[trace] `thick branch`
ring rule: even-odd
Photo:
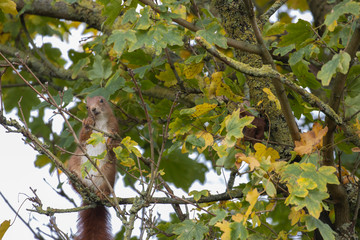
[[[285,118],[293,141],[300,141],[300,135],[298,127],[295,121],[295,117],[292,113],[292,110],[289,102],[287,96],[284,86],[278,81],[272,78],[272,83],[276,91],[277,96],[281,105],[281,109],[283,114]],[[244,0],[247,9],[249,13],[249,18],[257,41],[260,46],[262,46],[262,56],[264,64],[270,64],[275,71],[276,66],[269,51],[268,50],[263,40],[261,32],[257,24],[253,6],[251,0]]]
[[[335,202],[335,226],[339,228],[345,223],[351,222],[350,213],[349,204],[347,200],[347,195],[346,191],[342,185],[329,185],[328,188],[331,195]],[[327,116],[325,121],[328,128],[329,129],[327,134],[324,138],[324,146],[326,147],[324,151],[324,159],[323,163],[328,166],[335,166],[334,151],[334,135],[337,124],[335,121]],[[330,105],[335,112],[338,112],[340,104],[343,94],[347,77],[347,74],[338,73],[333,80],[334,82],[333,87],[331,92]],[[358,25],[344,51],[350,55],[352,60],[354,57],[356,52],[360,45],[360,28]],[[347,135],[349,130],[351,131],[350,127],[345,128]],[[355,24],[359,24],[358,20]]]
[[[53,0],[35,0],[30,3],[30,1],[22,0],[16,0],[14,1],[17,5],[17,10],[20,11],[25,8],[24,13],[56,18],[68,20],[75,21],[83,22],[87,24],[91,27],[104,32],[110,32],[111,29],[109,29],[103,24],[106,18],[101,15],[101,11],[102,6],[94,2],[90,2],[89,6],[85,5],[75,4],[70,4],[61,1],[57,1],[53,5]],[[232,47],[248,52],[256,54],[261,54],[261,50],[258,46],[234,39],[228,38],[227,40],[227,44]],[[202,29],[189,22],[183,19],[179,18],[173,19],[173,21],[178,24],[194,32]],[[161,12],[157,5],[151,1],[147,0],[139,0],[143,3],[152,7],[154,11],[161,13]],[[28,5],[25,4],[29,3]]]
[[[234,47],[234,48],[248,52],[260,55],[261,53],[261,49],[259,46],[247,43],[243,41],[239,41],[231,38],[227,38],[227,42],[228,46]],[[173,21],[178,24],[194,32],[201,30],[201,28],[183,19],[179,18],[172,18]],[[145,4],[150,6],[152,9],[158,13],[162,13],[162,12],[154,2],[150,0],[138,0],[141,2]]]
[[[260,68],[255,68],[243,63],[228,57],[219,51],[214,47],[204,40],[203,38],[197,37],[196,41],[210,53],[221,60],[229,66],[242,73],[252,76],[270,77],[275,79],[288,87],[292,90],[299,94],[303,97],[304,101],[308,102],[311,106],[316,107],[337,124],[342,126],[345,134],[352,143],[360,148],[360,139],[354,128],[345,122],[343,120],[330,106],[322,101],[317,97],[299,86],[294,82],[290,80],[283,76],[275,70],[268,65],[264,65]]]
[[[72,76],[72,71],[70,70],[65,70],[65,69],[53,66],[50,70],[47,65],[48,64],[43,64],[43,62],[35,57],[29,53],[27,53],[13,47],[0,44],[0,52],[9,56],[22,59],[34,72],[42,76],[49,78],[54,77],[70,81],[74,81],[71,76]],[[88,80],[84,72],[78,74],[78,78],[83,78],[86,80]]]
[[[17,9],[20,13],[24,8],[24,13],[29,14],[44,16],[61,19],[83,22],[87,23],[89,26],[98,30],[102,30],[102,24],[105,20],[105,17],[101,16],[101,10],[102,6],[92,1],[87,1],[87,6],[78,4],[69,4],[65,2],[59,1],[54,2],[53,0],[14,0],[17,6]]]

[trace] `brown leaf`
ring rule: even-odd
[[[311,131],[301,134],[301,140],[299,141],[295,141],[295,148],[294,150],[300,155],[309,154],[313,152],[317,149],[321,148],[323,143],[322,142],[323,137],[325,136],[328,130],[328,128],[327,127],[323,128],[318,122],[314,123],[313,128]]]

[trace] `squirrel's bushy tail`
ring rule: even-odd
[[[79,212],[78,229],[79,234],[75,240],[112,240],[111,228],[110,219],[110,215],[108,211],[105,206],[101,205],[95,206],[97,207],[84,210]]]

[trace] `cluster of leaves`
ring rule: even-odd
[[[107,18],[103,24],[103,34],[94,29],[85,29],[82,34],[89,33],[93,36],[82,45],[82,51],[69,50],[70,66],[66,68],[59,49],[48,42],[30,53],[31,38],[38,36],[56,36],[64,40],[72,28],[79,28],[79,23],[34,15],[24,15],[25,23],[20,20],[13,1],[7,0],[0,4],[0,45],[27,53],[34,62],[31,66],[42,81],[48,81],[48,90],[55,98],[58,104],[80,118],[85,118],[87,112],[83,101],[85,96],[102,95],[113,103],[115,113],[120,123],[122,140],[119,147],[114,149],[126,185],[132,185],[142,177],[147,181],[153,178],[147,165],[138,159],[150,159],[156,163],[160,160],[159,175],[166,181],[187,192],[195,181],[205,182],[205,175],[209,170],[209,164],[219,175],[228,170],[247,177],[246,183],[235,186],[234,190],[243,192],[243,197],[227,201],[198,204],[193,218],[180,222],[176,217],[170,222],[157,223],[157,238],[196,239],[211,238],[232,239],[284,239],[299,232],[311,235],[315,229],[319,230],[324,239],[335,239],[333,229],[318,219],[323,210],[332,211],[332,206],[324,201],[329,198],[326,185],[339,183],[334,166],[321,166],[322,139],[329,129],[317,123],[313,124],[313,129],[301,135],[301,140],[295,143],[294,156],[298,155],[301,160],[297,162],[280,159],[280,154],[265,142],[252,145],[244,140],[244,129],[257,127],[252,125],[255,116],[242,116],[241,112],[248,111],[258,114],[243,101],[248,97],[244,75],[217,61],[203,49],[194,43],[195,37],[200,36],[228,57],[234,57],[233,49],[228,48],[225,32],[217,18],[205,8],[194,12],[192,2],[167,0],[155,8],[134,0],[127,1],[97,0],[98,11]],[[343,50],[356,26],[356,20],[360,13],[360,3],[347,0],[340,3],[326,16],[324,24],[326,28],[321,37],[311,23],[303,20],[293,23],[284,16],[276,23],[266,25],[263,33],[274,56],[279,56],[279,70],[299,85],[313,92],[318,91],[320,98],[326,99],[331,78],[338,73],[348,73],[347,91],[344,97],[343,117],[352,120],[355,128],[360,129],[358,120],[351,117],[359,111],[359,65],[353,65],[350,69],[351,57]],[[75,150],[74,139],[70,131],[63,130],[59,135],[52,131],[52,121],[44,121],[45,112],[55,107],[40,101],[32,89],[22,86],[19,114],[33,134],[39,136],[52,146],[58,145],[65,149]],[[19,96],[18,89],[10,85],[23,83],[19,76],[10,68],[6,68],[2,76],[2,84],[8,87],[2,92],[6,112],[18,109]],[[314,123],[312,111],[317,110],[297,94],[289,89],[289,99],[295,117],[306,116],[306,123]],[[335,137],[337,148],[354,160],[353,145],[344,142],[345,136],[340,130]],[[174,19],[185,19],[199,29],[196,33],[178,24],[173,24]],[[93,133],[87,144],[95,145],[106,140],[102,133]],[[188,193],[197,201],[212,194],[208,189]],[[40,154],[35,161],[37,168],[53,163],[47,156]],[[38,90],[34,76],[20,68],[21,75]],[[263,88],[269,99],[280,109],[279,101],[269,88]],[[53,153],[65,163],[69,156],[53,146]],[[70,124],[77,132],[82,123],[70,118]],[[67,0],[68,4],[90,4],[86,1]],[[88,161],[83,167],[84,173],[94,167]],[[52,67],[63,70],[50,74],[45,70]],[[136,77],[135,84],[128,69],[132,69]],[[94,158],[95,162],[105,156],[105,152]],[[44,60],[43,69],[35,64]],[[144,98],[136,91],[138,84]],[[281,62],[281,57],[288,58],[286,63]],[[152,155],[152,146],[157,149]],[[252,103],[255,107],[261,103]]]

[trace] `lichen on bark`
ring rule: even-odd
[[[281,111],[277,108],[275,103],[269,100],[267,94],[262,90],[265,88],[269,88],[274,95],[276,92],[272,83],[271,79],[262,77],[246,76],[246,82],[249,88],[251,102],[257,110],[268,118],[270,129],[270,140],[274,141],[282,144],[273,146],[283,157],[289,153],[289,149],[284,146],[287,145],[293,145],[290,133],[284,116]],[[243,1],[239,0],[230,1],[224,0],[213,0],[212,5],[216,10],[221,19],[222,26],[230,37],[239,40],[245,41],[253,44],[257,44],[250,20],[247,15],[247,11]],[[263,64],[261,57],[258,55],[236,50],[236,58],[241,62],[248,64],[253,67],[261,68]],[[259,101],[262,103],[258,105]]]

